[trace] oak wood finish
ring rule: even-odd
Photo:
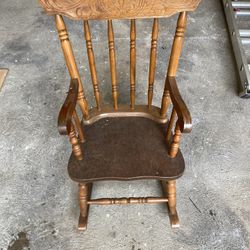
[[[169,125],[167,129],[166,137],[166,141],[168,144],[169,146],[171,143],[171,139],[173,126],[175,125],[176,115],[177,115],[175,109],[173,108],[171,116],[169,123]]]
[[[167,78],[170,77],[175,77],[177,71],[179,60],[181,53],[183,43],[187,20],[187,13],[182,11],[179,15],[178,21],[177,22],[177,26],[173,43],[172,48],[169,65],[167,74]],[[162,117],[167,111],[170,101],[169,94],[170,96],[169,90],[166,82],[162,99],[161,113]]]
[[[69,73],[72,79],[78,79],[79,86],[78,97],[78,102],[85,118],[88,118],[88,105],[83,88],[81,80],[78,69],[76,65],[76,64],[73,52],[71,45],[66,27],[63,19],[62,16],[61,16],[57,14],[55,17],[56,25],[61,43],[62,48],[64,55],[67,67],[68,67]]]
[[[178,215],[176,209],[176,182],[175,180],[171,180],[166,182],[166,191],[168,200],[168,204],[169,214],[171,225],[174,228],[178,228],[179,226],[179,220]]]
[[[169,66],[167,75],[171,77],[175,77],[176,75],[177,70],[182,49],[184,38],[184,34],[186,29],[187,19],[187,12],[181,12],[178,19],[177,24],[177,26],[174,41],[172,47],[172,51],[171,53]]]
[[[83,156],[82,151],[77,138],[75,128],[73,123],[73,119],[74,120],[77,130],[81,142],[85,141],[84,140],[83,132],[81,127],[80,122],[75,110],[77,101],[78,91],[79,84],[78,79],[72,79],[70,83],[70,86],[68,94],[66,99],[60,111],[58,119],[58,129],[60,134],[69,136],[70,143],[72,144],[72,150],[78,160],[82,160]]]
[[[123,197],[125,198],[107,198],[91,200],[87,201],[87,204],[90,205],[122,205],[139,204],[156,204],[169,202],[167,198],[153,197],[133,197],[127,198]]]
[[[76,111],[74,109],[73,115],[73,119],[76,127],[77,133],[78,131],[79,140],[81,143],[85,142],[85,136],[84,138],[83,128],[81,127],[81,123]]]
[[[181,138],[181,131],[179,126],[178,121],[177,121],[175,129],[175,132],[173,137],[173,141],[170,148],[169,152],[169,156],[172,158],[175,158],[178,152],[179,148],[179,146]]]
[[[78,225],[78,229],[81,231],[85,231],[87,228],[88,213],[89,209],[88,201],[91,195],[92,183],[79,183],[78,185],[79,187],[78,196],[80,211],[80,213]]]
[[[100,104],[100,97],[98,80],[97,75],[96,69],[95,62],[94,54],[92,45],[91,34],[89,25],[88,21],[84,21],[84,29],[86,44],[87,52],[88,56],[89,64],[91,75],[94,92],[94,93],[98,111],[99,110],[101,109]]]
[[[71,130],[69,134],[69,138],[70,142],[72,145],[72,149],[73,153],[75,156],[77,160],[82,160],[83,158],[83,156],[81,148],[79,144],[78,139],[76,135],[74,127],[72,125]]]
[[[78,89],[79,86],[78,79],[72,79],[70,83],[69,91],[64,103],[59,113],[58,120],[58,129],[60,134],[63,135],[67,135],[71,132],[72,122],[73,113],[75,112],[75,109],[77,101]]]
[[[170,16],[179,12],[190,11],[194,11],[197,7],[201,0],[133,0],[125,0],[121,1],[115,0],[69,0],[40,0],[40,3],[43,7],[47,14],[53,15],[55,14],[59,14],[67,16],[73,19],[82,19],[86,20],[95,19],[104,19],[108,20],[115,19],[128,19],[143,18],[162,17],[166,17]]]
[[[174,108],[177,113],[178,118],[178,122],[180,129],[181,132],[184,133],[190,133],[192,129],[192,121],[190,113],[183,99],[182,98],[177,85],[176,79],[173,77],[168,77],[166,81],[167,90],[168,88],[170,93],[172,103]]]
[[[136,79],[136,20],[134,19],[131,20],[130,37],[130,105],[131,109],[135,109],[135,97]]]
[[[168,110],[170,103],[171,105],[171,100],[170,93],[166,86],[165,87],[163,93],[162,101],[161,106],[161,112],[160,110],[161,117],[164,117],[166,114]]]
[[[149,75],[148,94],[148,105],[149,109],[150,109],[152,105],[153,95],[153,91],[155,75],[156,62],[157,54],[157,48],[158,30],[158,22],[159,22],[157,18],[155,18],[153,23],[152,36],[151,45],[150,60],[149,71]]]
[[[114,35],[112,21],[113,20],[108,20],[108,33],[109,51],[110,68],[111,74],[112,92],[114,104],[114,109],[117,110],[118,108],[118,93],[117,84],[116,65],[116,57],[115,52]]]
[[[57,28],[66,63],[71,77],[69,92],[59,114],[58,123],[59,133],[68,135],[72,146],[72,154],[69,161],[68,170],[70,178],[79,183],[79,198],[80,214],[78,228],[86,231],[89,205],[107,205],[144,204],[167,203],[171,225],[175,228],[179,226],[179,221],[176,209],[176,179],[183,174],[185,166],[184,160],[179,147],[182,134],[190,132],[192,127],[191,117],[188,109],[180,94],[175,77],[177,71],[183,43],[187,20],[187,12],[195,10],[200,0],[111,0],[39,0],[42,6],[48,14],[55,14]],[[164,197],[139,197],[90,199],[91,186],[93,181],[114,180],[126,181],[140,179],[156,179],[161,181],[165,193]],[[91,19],[107,20],[108,43],[113,102],[113,107],[109,105],[101,105],[100,94],[89,23]],[[159,25],[158,18],[170,16],[180,12],[178,20],[164,86],[161,109],[152,105],[155,74],[157,58],[157,45]],[[154,18],[151,45],[148,82],[148,105],[135,105],[136,71],[136,21],[140,18]],[[115,44],[112,19],[131,19],[130,28],[130,105],[118,105],[118,91]],[[83,22],[90,72],[97,106],[89,110],[66,27],[62,15],[75,19],[81,19]],[[77,102],[81,108],[84,118],[81,124],[76,111]],[[172,102],[173,106],[170,122],[168,121],[167,112]]]
[[[119,107],[119,111],[115,111],[112,106],[108,105],[104,105],[106,106],[103,106],[101,111],[100,111],[96,108],[92,108],[89,112],[89,119],[87,120],[83,120],[84,125],[89,125],[93,124],[101,119],[107,118],[130,117],[142,117],[147,118],[156,122],[157,123],[162,124],[166,123],[168,119],[166,115],[163,117],[160,116],[160,108],[153,106],[152,106],[150,110],[149,110],[147,105],[136,105],[134,109],[133,110],[128,106],[130,105],[120,105]]]
[[[164,196],[168,198],[167,206],[169,215],[170,223],[172,228],[177,228],[180,226],[179,221],[178,214],[176,208],[176,182],[175,180],[172,180],[168,181],[161,181],[162,188]]]

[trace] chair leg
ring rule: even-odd
[[[169,215],[170,221],[172,228],[178,228],[179,226],[179,220],[176,208],[176,182],[175,180],[171,180],[166,182],[166,192],[168,200],[168,205]]]
[[[168,198],[168,202],[167,204],[169,215],[171,226],[173,228],[178,228],[179,226],[179,220],[178,215],[176,209],[176,181],[174,180],[172,181],[161,181],[163,191],[164,195]]]
[[[79,197],[78,195],[79,200],[80,214],[79,218],[78,229],[81,231],[85,231],[87,228],[88,213],[89,209],[89,205],[87,205],[87,202],[91,194],[92,182],[91,184],[83,183],[79,183]]]

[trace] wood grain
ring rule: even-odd
[[[194,11],[197,7],[201,0],[134,0],[90,0],[40,0],[40,3],[48,14],[59,14],[67,16],[73,19],[82,19],[86,20],[91,19],[133,19],[137,18],[158,17],[165,17],[170,16],[176,13],[186,11]]]

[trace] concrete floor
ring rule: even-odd
[[[9,68],[10,72],[0,94],[0,166],[0,249],[94,249],[107,250],[183,249],[187,250],[202,249],[249,249],[250,215],[250,181],[249,177],[250,165],[249,161],[250,141],[250,100],[241,100],[237,94],[237,85],[238,79],[220,0],[203,0],[197,11],[189,16],[187,36],[178,74],[179,86],[192,114],[193,120],[193,133],[184,136],[181,147],[186,161],[187,168],[183,177],[178,182],[178,209],[181,221],[181,228],[174,231],[170,227],[165,205],[152,205],[91,207],[87,233],[79,233],[76,228],[79,212],[76,199],[77,185],[69,179],[66,168],[71,149],[65,138],[59,136],[57,129],[57,115],[68,87],[69,77],[66,70],[52,17],[46,17],[36,0],[0,0],[0,66]],[[91,22],[97,65],[104,101],[108,101],[111,97],[110,78],[108,68],[108,53],[106,39],[105,23]],[[159,185],[153,181],[123,183],[99,183],[94,187],[93,196],[157,195],[160,191]],[[118,53],[119,80],[122,102],[128,101],[129,22],[123,21],[114,23]],[[146,93],[148,64],[145,60],[149,55],[151,21],[138,21],[138,83],[137,102],[146,102]],[[160,31],[158,68],[156,78],[154,104],[160,105],[164,74],[176,17],[160,21]],[[82,25],[67,20],[70,34],[91,105],[94,104],[92,88],[87,70],[85,48],[82,36]]]

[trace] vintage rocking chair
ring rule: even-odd
[[[78,229],[86,231],[89,205],[136,204],[145,204],[166,203],[168,207],[170,220],[172,227],[179,227],[179,221],[176,209],[176,179],[183,175],[185,165],[183,157],[179,148],[182,133],[189,133],[192,127],[190,114],[179,92],[175,78],[182,47],[187,18],[187,12],[195,10],[201,0],[73,0],[40,0],[41,4],[47,13],[55,15],[56,25],[64,55],[71,79],[69,92],[60,112],[58,120],[59,133],[68,135],[73,151],[68,164],[68,170],[70,178],[79,183],[79,197],[80,213]],[[102,105],[100,96],[89,24],[89,19],[107,20],[108,39],[113,105],[108,106]],[[152,106],[154,80],[157,54],[158,24],[158,18],[170,16],[179,12],[179,16],[167,73],[161,107]],[[121,181],[136,180],[141,179],[156,179],[161,181],[166,197],[113,198],[91,199],[91,186],[94,181],[114,180]],[[137,18],[154,18],[149,67],[148,100],[147,105],[135,105],[136,69],[136,22]],[[118,105],[118,94],[116,60],[112,19],[131,19],[130,42],[130,105]],[[90,70],[96,103],[96,107],[89,110],[83,87],[76,64],[68,34],[62,15],[74,19],[83,20],[84,29]],[[83,114],[83,120],[81,124],[76,111],[76,104],[78,103]],[[168,122],[167,111],[172,102],[173,107],[171,117]]]

